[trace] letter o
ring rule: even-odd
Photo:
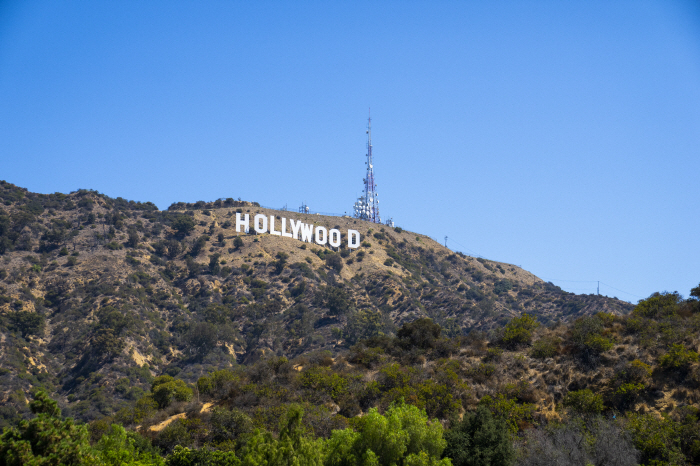
[[[259,234],[262,234],[267,232],[268,224],[268,220],[266,215],[261,214],[257,214],[254,219],[254,227],[255,231]],[[261,222],[262,222],[262,226],[259,226]]]
[[[321,245],[325,245],[327,241],[327,231],[326,227],[318,226],[315,231],[315,239],[317,244]],[[321,234],[322,231],[322,236]]]
[[[335,229],[331,229],[329,233],[329,242],[330,246],[335,247],[339,247],[341,243],[341,233],[339,230]]]

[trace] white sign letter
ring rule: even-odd
[[[299,233],[301,229],[302,223],[301,221],[296,222],[294,219],[290,219],[291,226],[292,230],[292,237],[295,239],[299,239]]]
[[[254,218],[254,227],[255,231],[259,234],[262,234],[267,232],[267,218],[265,215],[261,214],[257,214]],[[259,226],[261,222],[262,222],[262,226]]]
[[[286,218],[283,217],[282,220],[282,226],[281,235],[285,237],[292,237],[292,234],[286,232]]]
[[[327,231],[326,227],[318,226],[315,231],[315,240],[317,244],[321,245],[325,245],[327,241]],[[321,234],[322,231],[322,236]]]
[[[243,221],[241,218],[241,213],[237,212],[236,215],[236,230],[237,232],[241,232],[240,227],[244,225],[244,229],[243,231],[247,233],[249,229],[250,226],[249,221],[249,214],[245,214],[244,219]]]
[[[303,224],[302,223],[301,230],[301,240],[305,242],[310,242],[312,241],[313,231],[313,225]]]
[[[358,248],[360,245],[360,235],[359,231],[355,230],[348,230],[348,248]]]
[[[270,234],[279,236],[281,234],[279,231],[275,231],[274,226],[275,217],[272,214],[270,217]]]
[[[335,247],[339,247],[341,243],[341,233],[339,230],[335,229],[331,229],[329,233],[329,242],[330,246]]]

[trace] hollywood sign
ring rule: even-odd
[[[332,229],[328,230],[322,226],[316,226],[314,230],[314,224],[307,224],[290,218],[290,230],[287,232],[287,218],[281,217],[281,230],[275,230],[275,215],[270,215],[268,224],[268,216],[261,214],[256,214],[253,220],[253,230],[259,234],[267,233],[269,223],[269,233],[273,235],[292,238],[305,242],[310,242],[314,241],[321,246],[328,244],[333,247],[340,247],[341,243],[341,232],[337,229]],[[236,212],[236,231],[240,233],[242,227],[244,232],[248,233],[251,227],[249,214],[243,214]],[[360,231],[347,229],[348,248],[358,248],[360,245]]]

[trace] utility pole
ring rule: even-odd
[[[448,237],[449,236],[445,236],[444,238],[445,242],[445,246],[447,249],[447,243],[446,245]]]
[[[599,297],[600,296],[599,287],[600,281],[598,281],[597,289],[597,293]]]

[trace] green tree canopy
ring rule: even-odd
[[[33,419],[20,421],[16,427],[6,428],[0,438],[0,466],[46,466],[96,464],[97,461],[89,445],[89,435],[86,425],[77,424],[70,418],[62,418],[60,409],[55,401],[42,391],[38,391],[30,405],[31,411],[36,415]]]
[[[508,426],[505,421],[494,417],[488,408],[484,406],[479,406],[476,412],[465,414],[463,420],[445,434],[447,446],[443,453],[444,457],[451,458],[454,466],[507,466],[513,462],[515,454],[509,434]]]
[[[383,416],[374,408],[358,420],[358,432],[347,429],[334,431],[328,442],[328,451],[325,466],[356,466],[365,465],[388,466],[430,465],[451,466],[449,458],[440,459],[446,445],[441,424],[436,420],[430,421],[425,411],[414,406],[401,403],[391,405]]]

